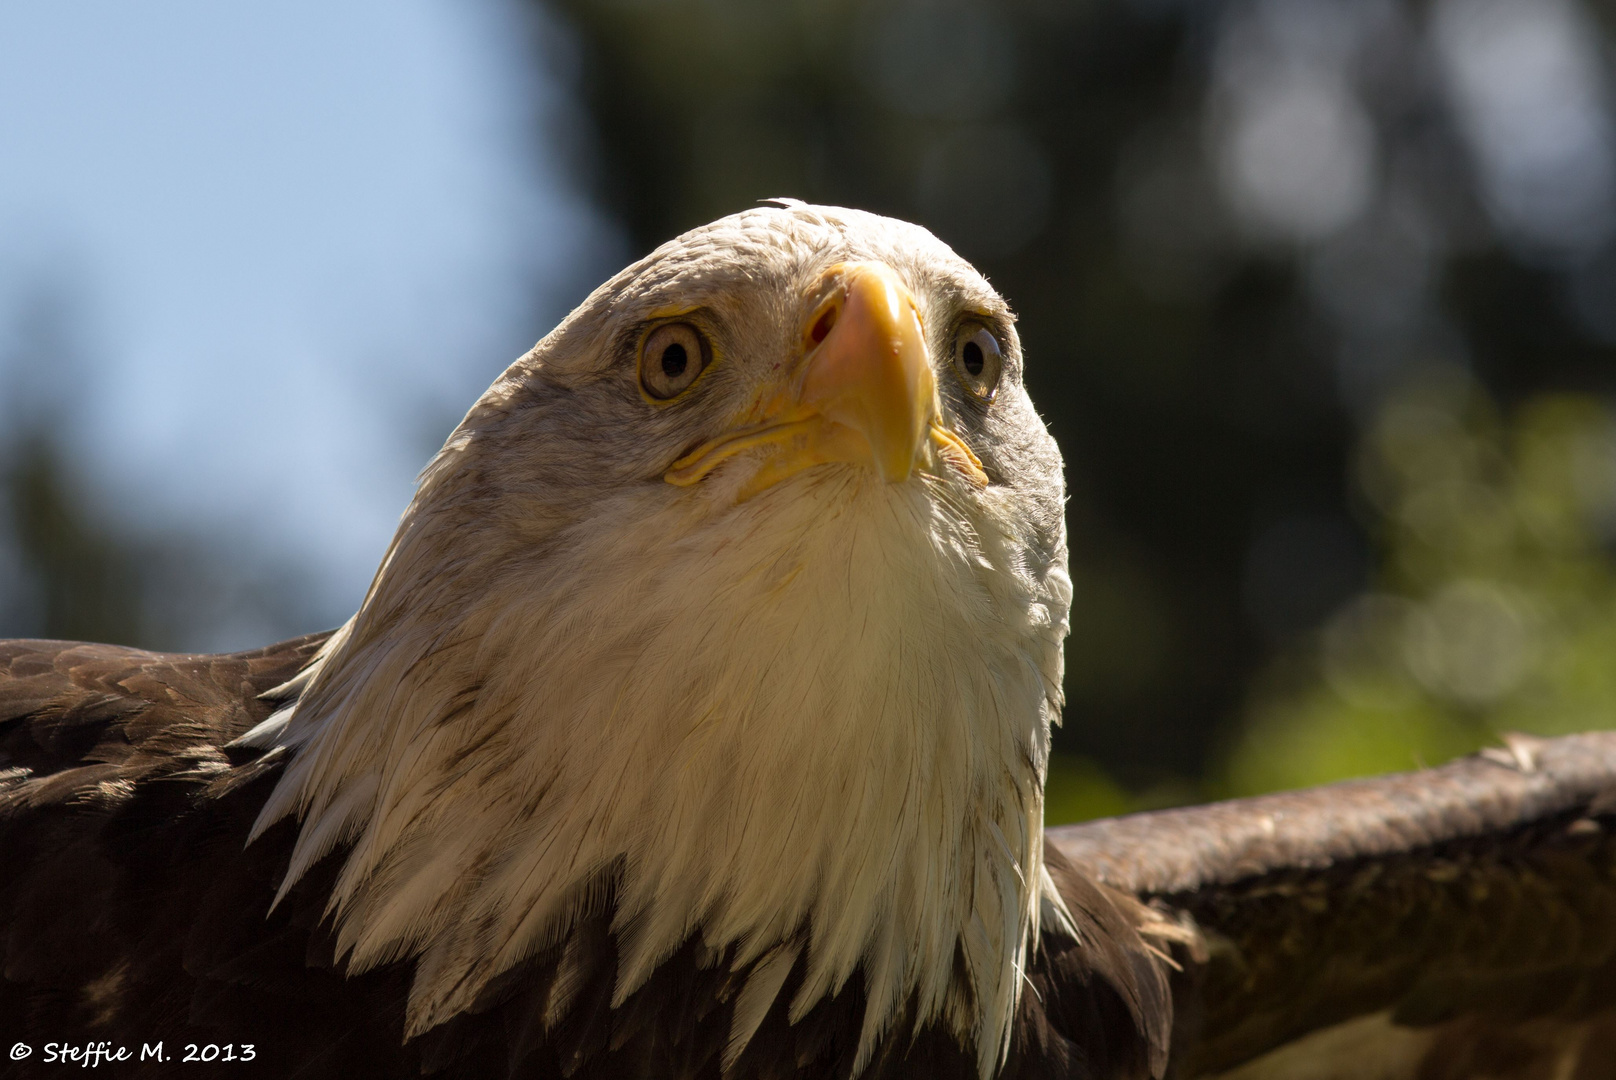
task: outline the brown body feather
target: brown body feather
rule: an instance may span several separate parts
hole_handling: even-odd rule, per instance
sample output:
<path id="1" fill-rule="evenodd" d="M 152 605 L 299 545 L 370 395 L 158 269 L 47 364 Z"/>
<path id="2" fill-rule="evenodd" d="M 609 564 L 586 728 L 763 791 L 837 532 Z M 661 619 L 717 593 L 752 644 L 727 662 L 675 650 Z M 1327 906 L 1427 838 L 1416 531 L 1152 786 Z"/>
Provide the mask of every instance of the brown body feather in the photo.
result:
<path id="1" fill-rule="evenodd" d="M 0 643 L 0 947 L 0 1013 L 7 1042 L 33 1043 L 36 1055 L 7 1067 L 9 1075 L 58 1075 L 41 1053 L 46 1042 L 127 1046 L 138 1060 L 114 1066 L 117 1075 L 186 1075 L 185 1044 L 252 1045 L 253 1062 L 228 1065 L 232 1076 L 717 1077 L 741 979 L 690 942 L 619 1009 L 609 1007 L 616 963 L 608 915 L 595 916 L 573 934 L 566 951 L 539 956 L 501 977 L 472 1010 L 406 1044 L 402 1037 L 410 966 L 399 963 L 348 978 L 335 960 L 324 908 L 341 852 L 328 856 L 270 913 L 270 904 L 290 853 L 294 826 L 285 821 L 248 846 L 244 840 L 282 765 L 279 755 L 225 748 L 272 710 L 259 696 L 289 678 L 312 656 L 324 635 L 230 656 L 168 656 L 109 646 L 40 642 Z M 1034 961 L 1005 1076 L 1144 1077 L 1165 1060 L 1170 1009 L 1165 971 L 1137 929 L 1155 916 L 1128 896 L 1056 866 L 1082 940 L 1048 939 Z M 862 1011 L 856 983 L 790 1025 L 784 1015 L 801 963 L 731 1075 L 765 1077 L 850 1075 Z M 915 1038 L 888 1038 L 862 1076 L 974 1077 L 975 1057 L 943 1030 L 924 1030 Z M 140 1048 L 162 1040 L 167 1061 L 138 1061 Z"/>
<path id="2" fill-rule="evenodd" d="M 1049 932 L 1034 956 L 1005 1076 L 1198 1076 L 1247 1064 L 1248 1076 L 1566 1076 L 1586 1080 L 1616 1074 L 1616 735 L 1588 735 L 1480 756 L 1435 770 L 1231 803 L 1050 830 L 1050 870 L 1078 925 L 1078 941 Z M 119 1075 L 173 1075 L 188 1044 L 252 1045 L 255 1060 L 229 1069 L 273 1076 L 717 1077 L 739 979 L 690 942 L 620 1009 L 610 1008 L 616 954 L 604 914 L 581 926 L 565 952 L 537 957 L 501 978 L 474 1009 L 406 1044 L 401 1035 L 410 971 L 401 963 L 349 978 L 336 962 L 323 908 L 339 858 L 327 857 L 271 914 L 268 910 L 294 837 L 285 822 L 249 846 L 243 841 L 282 764 L 277 755 L 225 748 L 272 710 L 259 696 L 297 672 L 324 638 L 314 636 L 232 656 L 167 656 L 108 646 L 23 641 L 0 644 L 0 1011 L 7 1043 L 29 1041 L 37 1052 L 7 1075 L 56 1075 L 43 1044 L 163 1045 L 167 1061 L 119 1064 Z M 848 1076 L 862 1007 L 854 984 L 792 1026 L 778 1004 L 733 1070 L 739 1076 Z M 914 1039 L 888 1039 L 865 1076 L 972 1077 L 975 1062 L 948 1034 L 926 1030 Z M 1369 1044 L 1391 1039 L 1395 1070 Z"/>

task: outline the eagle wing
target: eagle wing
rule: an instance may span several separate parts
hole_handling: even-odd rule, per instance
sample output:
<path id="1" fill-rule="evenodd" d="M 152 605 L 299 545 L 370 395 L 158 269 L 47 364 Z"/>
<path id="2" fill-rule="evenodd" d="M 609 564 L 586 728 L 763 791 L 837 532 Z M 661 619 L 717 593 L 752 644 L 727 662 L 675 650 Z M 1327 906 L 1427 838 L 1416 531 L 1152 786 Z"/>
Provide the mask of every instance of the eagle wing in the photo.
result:
<path id="1" fill-rule="evenodd" d="M 1188 809 L 1150 813 L 1048 830 L 1050 843 L 1100 882 L 1135 895 L 1194 933 L 1176 952 L 1174 1074 L 1187 1077 L 1223 1072 L 1247 1062 L 1240 1076 L 1378 1077 L 1559 1076 L 1616 1076 L 1616 733 L 1594 733 L 1547 741 L 1514 736 L 1502 747 L 1433 769 Z"/>
<path id="2" fill-rule="evenodd" d="M 110 645 L 34 640 L 0 641 L 0 778 L 1 806 L 13 811 L 21 802 L 34 807 L 92 799 L 98 785 L 137 781 L 154 769 L 229 767 L 220 747 L 269 715 L 273 706 L 259 697 L 304 667 L 329 633 L 298 638 L 258 650 L 234 654 L 175 655 Z"/>
<path id="3" fill-rule="evenodd" d="M 209 1018 L 231 1017 L 241 990 L 251 984 L 258 1002 L 285 1002 L 281 1023 L 305 1021 L 314 1030 L 328 1005 L 316 992 L 341 982 L 329 969 L 288 977 L 272 964 L 294 953 L 299 970 L 318 907 L 306 904 L 266 920 L 257 896 L 279 871 L 270 851 L 243 850 L 242 839 L 275 769 L 274 761 L 234 760 L 224 744 L 267 716 L 273 706 L 259 697 L 303 667 L 326 636 L 316 634 L 253 652 L 225 655 L 167 655 L 114 646 L 45 641 L 0 641 L 0 973 L 0 1013 L 13 1037 L 38 1043 L 34 1058 L 8 1067 L 49 1071 L 41 1045 L 50 1037 L 79 1043 L 108 1038 L 139 1045 L 164 1041 L 169 1070 L 182 1058 L 184 1036 L 221 1028 Z M 223 1030 L 250 1044 L 263 1026 L 225 1020 Z M 162 1066 L 150 1060 L 135 1071 L 163 1075 Z M 253 1053 L 236 1046 L 236 1060 Z"/>
<path id="4" fill-rule="evenodd" d="M 137 1052 L 162 1040 L 164 1057 L 119 1064 L 120 1074 L 170 1076 L 188 1047 L 231 1044 L 232 1072 L 282 1076 L 718 1076 L 739 978 L 691 942 L 620 1008 L 610 1006 L 615 953 L 607 913 L 586 919 L 560 954 L 540 956 L 512 971 L 470 1011 L 405 1044 L 402 1025 L 411 965 L 403 961 L 351 976 L 336 956 L 325 905 L 340 860 L 330 856 L 269 912 L 296 830 L 283 821 L 249 846 L 243 841 L 284 762 L 284 753 L 229 746 L 275 708 L 261 696 L 302 670 L 326 637 L 318 634 L 243 654 L 167 655 L 114 646 L 38 641 L 0 642 L 0 945 L 0 1016 L 13 1037 L 36 1043 L 33 1058 L 7 1066 L 18 1075 L 55 1075 L 58 1065 L 42 1061 L 45 1039 L 118 1044 Z M 1023 1010 L 1007 1076 L 1144 1077 L 1164 1063 L 1171 1012 L 1168 981 L 1147 936 L 1159 917 L 1125 892 L 1082 880 L 1056 856 L 1051 866 L 1068 898 L 1077 934 L 1050 937 L 1029 964 Z M 791 1024 L 779 1006 L 765 1018 L 741 1071 L 749 1075 L 846 1074 L 856 1040 L 859 996 L 850 990 Z M 975 1058 L 939 1029 L 920 1039 L 895 1039 L 863 1072 L 864 1077 L 976 1077 Z"/>
<path id="5" fill-rule="evenodd" d="M 1033 959 L 1008 1075 L 1193 1076 L 1242 1067 L 1254 1075 L 1459 1077 L 1517 1062 L 1520 1075 L 1603 1076 L 1616 1050 L 1616 733 L 1540 742 L 1516 738 L 1504 749 L 1418 773 L 1049 830 L 1050 871 L 1072 914 L 1075 936 L 1051 927 Z M 529 994 L 512 987 L 481 1036 L 476 1016 L 425 1044 L 400 1047 L 407 972 L 398 966 L 349 978 L 335 961 L 320 926 L 327 882 L 318 873 L 266 918 L 264 904 L 284 866 L 285 844 L 270 836 L 244 849 L 241 841 L 280 766 L 275 757 L 226 747 L 271 711 L 261 695 L 300 670 L 325 638 L 318 634 L 245 654 L 188 657 L 59 642 L 0 642 L 0 926 L 0 1013 L 16 1033 L 112 1034 L 136 1046 L 166 1038 L 167 1074 L 189 1038 L 274 1043 L 276 1074 L 441 1069 L 470 1059 L 514 1067 L 530 1016 L 561 972 L 548 963 Z M 581 1021 L 537 1037 L 579 1041 L 562 1059 L 620 1058 L 587 1034 L 625 1027 L 622 1017 L 605 1026 Z M 723 1024 L 658 1016 L 645 1030 L 673 1021 L 721 1031 Z M 649 1053 L 672 1044 L 662 1036 L 642 1040 Z"/>

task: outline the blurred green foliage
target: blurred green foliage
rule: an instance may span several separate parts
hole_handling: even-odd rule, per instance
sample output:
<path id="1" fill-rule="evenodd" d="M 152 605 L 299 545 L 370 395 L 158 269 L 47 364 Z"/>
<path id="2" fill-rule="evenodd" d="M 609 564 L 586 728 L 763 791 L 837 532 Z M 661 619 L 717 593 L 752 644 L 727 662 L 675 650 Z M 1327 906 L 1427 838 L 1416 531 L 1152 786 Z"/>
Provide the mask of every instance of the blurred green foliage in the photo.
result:
<path id="1" fill-rule="evenodd" d="M 19 297 L 14 310 L 0 311 L 0 636 L 163 644 L 169 637 L 146 598 L 151 567 L 163 545 L 147 545 L 109 519 L 106 495 L 86 484 L 71 462 L 67 449 L 74 388 L 88 366 L 79 337 L 84 315 L 75 295 L 47 278 Z"/>
<path id="2" fill-rule="evenodd" d="M 11 528 L 9 588 L 0 592 L 0 611 L 6 615 L 10 633 L 57 639 L 126 642 L 161 641 L 165 635 L 149 621 L 150 610 L 140 597 L 144 552 L 127 537 L 95 520 L 87 508 L 93 504 L 68 470 L 58 448 L 47 432 L 31 426 L 0 454 L 0 505 Z"/>
<path id="3" fill-rule="evenodd" d="M 1469 374 L 1440 367 L 1408 381 L 1381 408 L 1359 450 L 1355 471 L 1362 509 L 1377 546 L 1375 581 L 1299 645 L 1274 660 L 1254 683 L 1251 702 L 1218 764 L 1198 789 L 1130 794 L 1085 759 L 1059 756 L 1051 767 L 1046 820 L 1054 824 L 1205 797 L 1246 795 L 1440 763 L 1518 732 L 1549 736 L 1616 725 L 1616 415 L 1603 396 L 1546 392 L 1503 412 Z"/>
<path id="4" fill-rule="evenodd" d="M 1227 794 L 1257 792 L 1442 761 L 1516 731 L 1549 735 L 1616 725 L 1616 569 L 1609 547 L 1616 522 L 1616 420 L 1603 397 L 1543 393 L 1503 413 L 1472 379 L 1448 368 L 1427 373 L 1393 397 L 1381 411 L 1360 449 L 1357 474 L 1380 553 L 1374 586 L 1332 617 L 1303 654 L 1282 659 L 1257 686 L 1247 726 L 1241 732 L 1216 783 Z"/>
<path id="5" fill-rule="evenodd" d="M 1122 787 L 1091 759 L 1075 755 L 1059 754 L 1051 759 L 1046 781 L 1045 820 L 1047 824 L 1061 824 L 1117 815 L 1140 808 L 1137 799 Z"/>

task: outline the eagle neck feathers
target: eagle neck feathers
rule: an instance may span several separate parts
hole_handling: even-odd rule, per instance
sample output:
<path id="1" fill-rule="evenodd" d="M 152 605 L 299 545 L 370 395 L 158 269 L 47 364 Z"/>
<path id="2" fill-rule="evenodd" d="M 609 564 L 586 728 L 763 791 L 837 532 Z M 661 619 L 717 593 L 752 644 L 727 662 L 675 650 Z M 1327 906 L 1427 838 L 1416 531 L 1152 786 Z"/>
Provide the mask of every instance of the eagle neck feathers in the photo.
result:
<path id="1" fill-rule="evenodd" d="M 887 1035 L 943 1023 L 975 1052 L 984 1077 L 1002 1061 L 1041 907 L 1066 920 L 1042 863 L 1042 793 L 1050 722 L 1057 716 L 1068 586 L 1062 543 L 1045 565 L 1029 566 L 1011 512 L 950 497 L 945 479 L 891 486 L 854 467 L 824 467 L 721 513 L 722 485 L 700 500 L 681 499 L 666 485 L 642 485 L 578 510 L 491 499 L 475 443 L 461 437 L 430 468 L 362 608 L 286 693 L 294 699 L 250 738 L 296 749 L 254 832 L 290 814 L 302 822 L 282 893 L 322 856 L 337 850 L 344 862 L 328 904 L 351 972 L 402 959 L 417 963 L 406 1029 L 413 1036 L 468 1008 L 496 974 L 566 943 L 572 927 L 607 903 L 618 956 L 616 1006 L 692 938 L 748 979 L 735 1002 L 728 1065 L 768 1009 L 781 1005 L 793 1023 L 820 1001 L 860 985 L 866 1003 L 855 1073 Z M 777 1001 L 795 964 L 802 973 L 789 1000 Z"/>

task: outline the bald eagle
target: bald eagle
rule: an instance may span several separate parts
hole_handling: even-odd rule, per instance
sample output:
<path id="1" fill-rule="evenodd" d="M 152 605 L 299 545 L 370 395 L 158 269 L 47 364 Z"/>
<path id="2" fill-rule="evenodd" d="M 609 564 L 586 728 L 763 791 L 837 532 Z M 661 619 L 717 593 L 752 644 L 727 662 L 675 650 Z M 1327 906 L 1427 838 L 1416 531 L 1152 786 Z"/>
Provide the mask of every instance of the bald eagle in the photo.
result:
<path id="1" fill-rule="evenodd" d="M 1252 1076 L 1420 1076 L 1509 1038 L 1516 1060 L 1569 1069 L 1616 1047 L 1616 870 L 1607 833 L 1616 741 L 1589 735 L 1399 778 L 1044 832 L 1042 795 L 1070 604 L 1060 455 L 1023 389 L 1021 351 L 1009 306 L 975 270 L 922 228 L 864 213 L 780 200 L 681 235 L 608 281 L 483 394 L 426 470 L 358 613 L 338 630 L 236 655 L 165 655 L 112 646 L 30 641 L 0 644 L 0 1025 L 17 1075 L 54 1075 L 65 1062 L 161 1077 L 194 1068 L 282 1077 L 1165 1077 L 1246 1067 Z"/>

